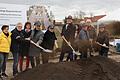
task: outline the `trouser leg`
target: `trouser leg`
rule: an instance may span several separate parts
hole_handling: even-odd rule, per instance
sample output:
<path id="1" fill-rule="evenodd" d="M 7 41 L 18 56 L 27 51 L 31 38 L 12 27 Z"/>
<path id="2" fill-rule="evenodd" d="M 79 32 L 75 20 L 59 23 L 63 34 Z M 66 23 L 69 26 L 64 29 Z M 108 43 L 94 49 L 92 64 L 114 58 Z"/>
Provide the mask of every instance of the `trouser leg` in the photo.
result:
<path id="1" fill-rule="evenodd" d="M 13 53 L 13 75 L 17 73 L 18 73 L 18 67 L 19 55 L 18 53 Z"/>
<path id="2" fill-rule="evenodd" d="M 26 56 L 26 69 L 30 68 L 29 67 L 29 56 Z"/>
<path id="3" fill-rule="evenodd" d="M 36 66 L 38 66 L 40 63 L 40 56 L 36 57 L 35 58 L 36 62 Z"/>
<path id="4" fill-rule="evenodd" d="M 3 54 L 4 58 L 2 69 L 2 73 L 5 73 L 6 69 L 6 63 L 8 59 L 8 54 Z"/>
<path id="5" fill-rule="evenodd" d="M 59 60 L 59 62 L 62 62 L 64 58 L 65 53 L 63 52 L 61 52 Z"/>
<path id="6" fill-rule="evenodd" d="M 32 56 L 30 56 L 30 62 L 33 69 L 35 66 L 34 57 Z"/>
<path id="7" fill-rule="evenodd" d="M 23 61 L 24 57 L 23 56 L 19 56 L 19 67 L 20 71 L 23 71 Z"/>
<path id="8" fill-rule="evenodd" d="M 42 53 L 42 63 L 44 64 L 48 63 L 49 58 L 49 54 L 47 53 Z"/>
<path id="9" fill-rule="evenodd" d="M 4 58 L 3 53 L 0 53 L 0 75 L 1 75 L 3 63 L 4 62 Z"/>

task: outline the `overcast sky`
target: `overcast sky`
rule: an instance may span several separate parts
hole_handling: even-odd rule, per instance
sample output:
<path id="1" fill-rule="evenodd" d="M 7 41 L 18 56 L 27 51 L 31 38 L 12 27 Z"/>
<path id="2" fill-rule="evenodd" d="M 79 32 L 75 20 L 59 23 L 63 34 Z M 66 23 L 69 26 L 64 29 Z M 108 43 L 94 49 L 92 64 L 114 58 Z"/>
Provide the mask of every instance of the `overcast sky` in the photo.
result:
<path id="1" fill-rule="evenodd" d="M 104 14 L 110 12 L 119 8 L 120 8 L 120 0 L 0 0 L 0 3 L 7 3 L 22 4 L 32 5 L 35 4 L 42 4 L 40 3 L 47 5 L 47 6 L 51 6 L 50 8 L 53 12 L 57 20 L 58 19 L 62 19 L 66 16 L 69 15 L 73 15 L 75 11 L 81 10 L 87 13 L 91 13 L 91 11 L 94 15 L 99 14 Z"/>

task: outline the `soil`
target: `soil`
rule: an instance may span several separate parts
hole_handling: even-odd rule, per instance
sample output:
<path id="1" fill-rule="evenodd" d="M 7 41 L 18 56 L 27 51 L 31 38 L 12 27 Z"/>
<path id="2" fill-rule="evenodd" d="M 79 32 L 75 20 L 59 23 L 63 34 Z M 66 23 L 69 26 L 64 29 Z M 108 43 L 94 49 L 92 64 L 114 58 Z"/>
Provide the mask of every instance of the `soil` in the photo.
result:
<path id="1" fill-rule="evenodd" d="M 120 80 L 120 63 L 110 59 L 101 57 L 93 57 L 91 58 L 90 58 L 86 60 L 81 60 L 70 62 L 54 63 L 52 63 L 40 65 L 37 67 L 26 72 L 21 73 L 13 79 L 11 80 Z"/>

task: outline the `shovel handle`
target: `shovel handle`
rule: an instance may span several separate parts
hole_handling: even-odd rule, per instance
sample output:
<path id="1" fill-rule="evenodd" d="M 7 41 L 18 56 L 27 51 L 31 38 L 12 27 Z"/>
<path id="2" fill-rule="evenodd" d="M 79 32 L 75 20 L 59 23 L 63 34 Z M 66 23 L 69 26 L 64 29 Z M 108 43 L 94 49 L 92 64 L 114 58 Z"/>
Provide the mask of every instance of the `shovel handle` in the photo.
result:
<path id="1" fill-rule="evenodd" d="M 71 49 L 75 52 L 74 48 L 71 46 L 64 36 L 62 36 L 62 38 L 68 45 Z M 60 29 L 57 27 L 56 27 L 59 32 L 60 33 L 61 33 Z"/>
<path id="2" fill-rule="evenodd" d="M 75 51 L 73 47 L 71 45 L 66 39 L 63 35 L 62 37 L 63 39 L 73 51 Z"/>
<path id="3" fill-rule="evenodd" d="M 30 42 L 39 48 L 43 50 L 46 50 L 44 48 L 38 45 L 34 42 L 31 40 L 30 41 Z"/>
<path id="4" fill-rule="evenodd" d="M 103 47 L 108 48 L 110 48 L 108 46 L 104 46 L 98 42 L 96 42 L 97 44 Z"/>

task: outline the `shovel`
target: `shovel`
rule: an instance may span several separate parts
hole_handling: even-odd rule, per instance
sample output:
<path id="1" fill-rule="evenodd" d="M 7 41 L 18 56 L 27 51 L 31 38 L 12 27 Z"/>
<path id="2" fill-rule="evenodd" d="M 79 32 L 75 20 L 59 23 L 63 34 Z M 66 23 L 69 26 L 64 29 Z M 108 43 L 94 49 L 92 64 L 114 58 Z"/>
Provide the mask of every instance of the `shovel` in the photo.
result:
<path id="1" fill-rule="evenodd" d="M 68 42 L 64 36 L 62 36 L 62 38 L 68 45 L 72 50 L 73 51 L 73 55 L 80 55 L 80 53 L 79 52 L 75 52 L 74 48 L 73 48 L 69 42 Z M 61 33 L 60 29 L 57 27 L 56 27 L 59 32 L 60 33 Z"/>
<path id="2" fill-rule="evenodd" d="M 101 44 L 98 42 L 95 43 L 103 47 L 108 48 L 109 48 L 109 46 L 105 46 Z"/>
<path id="3" fill-rule="evenodd" d="M 30 39 L 30 43 L 34 44 L 35 46 L 41 49 L 45 52 L 48 53 L 52 53 L 52 50 L 46 49 L 45 49 L 42 47 L 38 45 L 34 42 L 31 40 Z"/>
<path id="4" fill-rule="evenodd" d="M 68 45 L 72 50 L 74 55 L 80 55 L 80 53 L 79 52 L 75 52 L 74 48 L 73 48 L 69 42 L 68 42 L 64 36 L 62 36 L 62 38 Z"/>

